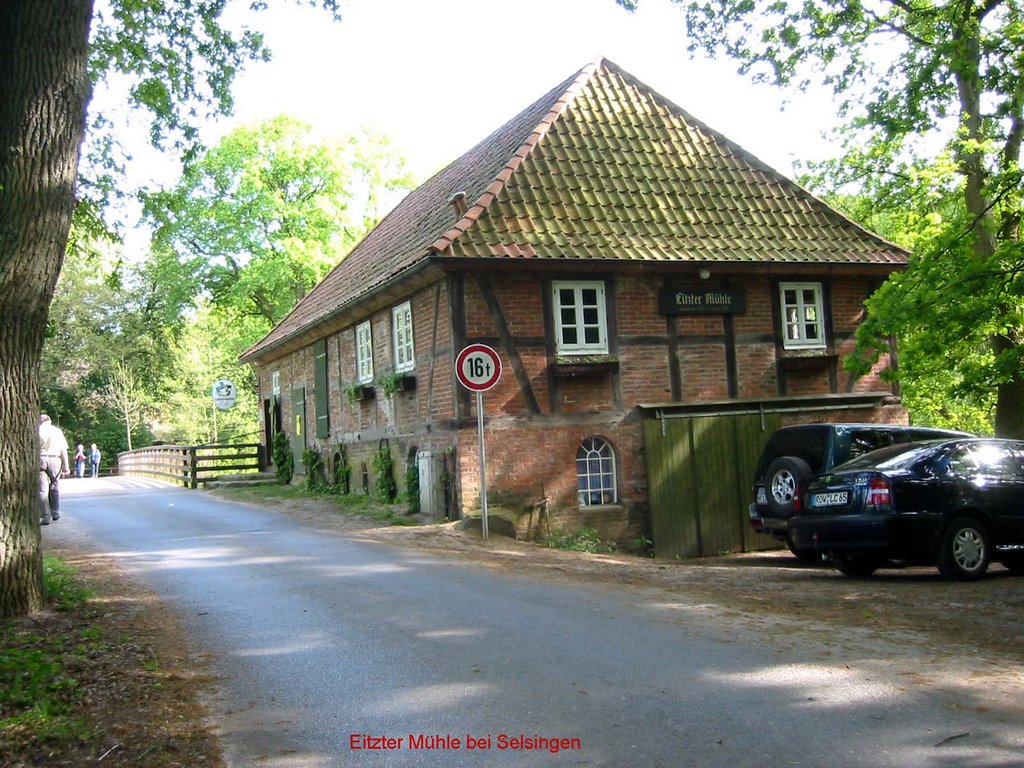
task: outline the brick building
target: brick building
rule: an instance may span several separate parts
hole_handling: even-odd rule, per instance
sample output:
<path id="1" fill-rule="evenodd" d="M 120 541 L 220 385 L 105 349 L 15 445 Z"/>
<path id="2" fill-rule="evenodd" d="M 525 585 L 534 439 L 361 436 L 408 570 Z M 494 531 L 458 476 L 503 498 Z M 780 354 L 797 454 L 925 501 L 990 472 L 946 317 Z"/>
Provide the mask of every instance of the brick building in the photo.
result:
<path id="1" fill-rule="evenodd" d="M 907 416 L 877 374 L 855 380 L 841 369 L 869 295 L 889 273 L 906 265 L 906 252 L 858 226 L 606 60 L 598 60 L 570 77 L 405 198 L 275 329 L 241 356 L 258 371 L 265 435 L 284 429 L 291 439 L 299 468 L 303 451 L 315 446 L 330 464 L 347 454 L 356 490 L 373 487 L 373 456 L 384 447 L 394 459 L 400 487 L 407 466 L 418 466 L 422 498 L 433 512 L 456 518 L 479 506 L 477 427 L 474 396 L 455 381 L 455 356 L 470 343 L 487 344 L 500 353 L 505 374 L 484 397 L 488 502 L 516 519 L 521 530 L 544 524 L 553 528 L 597 527 L 604 536 L 624 540 L 650 533 L 650 516 L 644 425 L 661 418 L 766 410 L 785 413 L 784 419 L 902 420 Z M 727 514 L 742 518 L 746 504 L 740 500 Z"/>

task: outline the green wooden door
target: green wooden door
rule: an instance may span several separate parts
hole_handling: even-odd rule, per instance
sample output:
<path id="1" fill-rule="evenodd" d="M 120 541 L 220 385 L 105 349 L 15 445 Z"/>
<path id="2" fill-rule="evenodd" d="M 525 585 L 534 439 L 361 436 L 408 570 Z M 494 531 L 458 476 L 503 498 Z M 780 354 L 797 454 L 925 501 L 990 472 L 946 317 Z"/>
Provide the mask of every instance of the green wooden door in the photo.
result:
<path id="1" fill-rule="evenodd" d="M 667 558 L 682 558 L 756 549 L 774 545 L 771 539 L 757 534 L 749 527 L 748 516 L 752 480 L 759 455 L 769 436 L 780 424 L 779 414 L 692 416 L 681 418 L 649 420 L 645 425 L 645 444 L 647 456 L 652 532 L 656 556 Z"/>
<path id="2" fill-rule="evenodd" d="M 290 438 L 295 472 L 301 474 L 305 472 L 303 461 L 306 443 L 305 387 L 292 389 L 292 429 Z"/>
<path id="3" fill-rule="evenodd" d="M 652 525 L 652 537 L 657 558 L 682 558 L 698 556 L 701 551 L 699 532 L 699 512 L 695 502 L 690 498 L 695 484 L 690 436 L 689 419 L 647 420 L 645 424 L 645 441 L 648 471 L 648 488 Z"/>

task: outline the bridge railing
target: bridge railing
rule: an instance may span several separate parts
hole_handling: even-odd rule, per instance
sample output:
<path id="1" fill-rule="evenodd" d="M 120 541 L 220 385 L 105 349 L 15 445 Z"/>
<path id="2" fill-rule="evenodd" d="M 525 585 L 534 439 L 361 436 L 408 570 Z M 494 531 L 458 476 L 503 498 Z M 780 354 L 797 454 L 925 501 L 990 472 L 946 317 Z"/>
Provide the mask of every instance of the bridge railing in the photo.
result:
<path id="1" fill-rule="evenodd" d="M 153 477 L 181 483 L 189 488 L 195 489 L 202 483 L 213 481 L 223 474 L 240 474 L 260 472 L 267 467 L 262 443 L 216 443 L 197 446 L 169 445 L 151 446 L 118 453 L 117 466 L 119 475 Z"/>

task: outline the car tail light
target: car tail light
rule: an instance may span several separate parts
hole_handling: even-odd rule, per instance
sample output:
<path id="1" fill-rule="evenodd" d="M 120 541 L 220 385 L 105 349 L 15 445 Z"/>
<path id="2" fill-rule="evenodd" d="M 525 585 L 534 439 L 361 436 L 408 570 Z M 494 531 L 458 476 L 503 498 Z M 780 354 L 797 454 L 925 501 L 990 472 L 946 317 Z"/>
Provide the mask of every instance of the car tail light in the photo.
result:
<path id="1" fill-rule="evenodd" d="M 876 477 L 871 479 L 867 492 L 867 498 L 866 502 L 868 507 L 883 508 L 891 508 L 892 500 L 891 486 L 887 478 L 881 477 Z"/>

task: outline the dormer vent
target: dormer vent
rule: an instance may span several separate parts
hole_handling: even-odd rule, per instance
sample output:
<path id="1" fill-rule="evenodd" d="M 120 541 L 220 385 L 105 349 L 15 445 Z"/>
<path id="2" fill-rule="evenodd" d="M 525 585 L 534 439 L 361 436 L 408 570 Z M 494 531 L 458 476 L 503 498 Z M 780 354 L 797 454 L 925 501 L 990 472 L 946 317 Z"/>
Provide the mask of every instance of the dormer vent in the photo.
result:
<path id="1" fill-rule="evenodd" d="M 449 201 L 449 205 L 454 209 L 456 221 L 461 220 L 466 214 L 468 210 L 468 205 L 466 199 L 466 191 L 459 191 L 454 194 Z"/>

